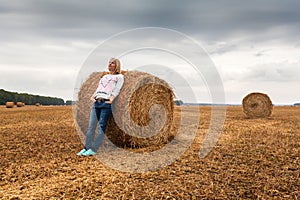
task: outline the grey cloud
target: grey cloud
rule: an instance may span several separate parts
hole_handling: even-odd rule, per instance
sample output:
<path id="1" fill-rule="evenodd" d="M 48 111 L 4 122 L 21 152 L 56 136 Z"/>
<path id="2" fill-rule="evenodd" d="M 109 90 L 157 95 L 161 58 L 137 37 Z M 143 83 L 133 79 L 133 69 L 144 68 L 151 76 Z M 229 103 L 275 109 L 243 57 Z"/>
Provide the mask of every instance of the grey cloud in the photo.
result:
<path id="1" fill-rule="evenodd" d="M 262 56 L 267 55 L 267 52 L 271 50 L 267 49 L 266 50 L 262 50 L 257 52 L 257 53 L 254 54 L 254 56 L 258 57 Z"/>
<path id="2" fill-rule="evenodd" d="M 94 0 L 89 1 L 69 0 L 62 1 L 56 0 L 47 0 L 43 1 L 33 0 L 18 0 L 10 1 L 0 0 L 0 30 L 1 60 L 1 66 L 19 65 L 38 66 L 44 67 L 48 61 L 56 61 L 58 66 L 72 66 L 81 61 L 78 57 L 88 55 L 87 48 L 79 51 L 80 47 L 72 46 L 73 41 L 86 41 L 90 46 L 106 39 L 113 34 L 133 28 L 152 26 L 174 29 L 204 42 L 211 46 L 210 53 L 218 55 L 242 49 L 246 45 L 253 45 L 270 41 L 281 41 L 298 49 L 300 42 L 300 1 L 292 0 L 281 1 L 277 0 L 261 0 L 245 1 L 235 0 L 199 1 L 193 0 L 187 1 L 171 0 L 173 1 L 145 0 L 117 1 L 102 0 L 98 1 Z M 300 80 L 298 66 L 284 63 L 279 66 L 270 65 L 254 67 L 240 74 L 233 74 L 231 78 L 240 81 L 279 81 Z M 55 46 L 64 46 L 76 50 L 55 52 L 51 50 L 43 50 L 42 45 L 49 44 Z M 21 79 L 33 90 L 35 84 L 44 84 L 39 80 L 33 83 L 32 75 L 28 74 L 30 80 Z M 58 91 L 60 86 L 53 84 L 46 84 L 47 88 L 54 88 Z M 255 56 L 263 56 L 269 52 L 258 51 Z M 24 82 L 16 83 L 14 87 L 20 87 Z M 144 38 L 136 38 L 135 43 L 140 41 Z M 126 45 L 126 41 L 122 41 L 119 45 Z M 69 75 L 65 75 L 58 78 L 65 79 Z M 218 45 L 222 40 L 226 43 Z M 2 78 L 1 85 L 5 85 Z M 76 58 L 76 62 L 70 61 Z M 1 77 L 9 77 L 1 74 Z"/>
<path id="3" fill-rule="evenodd" d="M 299 81 L 300 79 L 300 70 L 299 66 L 300 64 L 299 62 L 297 63 L 272 63 L 261 65 L 257 65 L 251 68 L 250 68 L 239 77 L 245 82 L 250 81 L 250 82 L 257 81 L 270 82 L 268 81 L 277 82 L 286 82 Z"/>
<path id="4" fill-rule="evenodd" d="M 10 71 L 8 70 L 1 70 L 0 78 L 0 82 L 1 88 L 11 91 L 14 91 L 33 94 L 37 94 L 62 98 L 70 97 L 73 95 L 73 91 L 69 88 L 73 88 L 74 83 L 74 79 L 75 73 L 68 72 L 67 74 L 63 72 L 58 73 L 55 71 L 32 69 L 22 69 Z"/>
<path id="5" fill-rule="evenodd" d="M 43 1 L 27 0 L 25 4 L 24 1 L 7 1 L 1 4 L 1 17 L 0 26 L 7 28 L 5 32 L 10 33 L 17 31 L 13 35 L 21 34 L 17 30 L 24 31 L 25 34 L 29 34 L 44 35 L 49 37 L 68 38 L 97 38 L 131 28 L 147 26 L 159 26 L 178 30 L 193 35 L 201 34 L 205 39 L 211 39 L 233 37 L 237 34 L 254 33 L 259 33 L 278 26 L 285 26 L 290 29 L 291 33 L 295 36 L 299 26 L 300 11 L 299 13 L 300 2 L 296 1 L 278 1 L 270 0 L 245 2 L 241 3 L 239 0 L 223 1 L 193 1 L 183 2 L 178 0 L 174 1 L 142 1 L 134 0 L 126 2 L 122 1 L 91 1 L 87 2 L 79 1 Z"/>
<path id="6" fill-rule="evenodd" d="M 214 54 L 222 54 L 235 50 L 237 50 L 238 47 L 237 44 L 223 43 L 219 44 L 211 43 L 209 44 L 208 45 L 208 50 L 209 54 L 213 55 Z"/>

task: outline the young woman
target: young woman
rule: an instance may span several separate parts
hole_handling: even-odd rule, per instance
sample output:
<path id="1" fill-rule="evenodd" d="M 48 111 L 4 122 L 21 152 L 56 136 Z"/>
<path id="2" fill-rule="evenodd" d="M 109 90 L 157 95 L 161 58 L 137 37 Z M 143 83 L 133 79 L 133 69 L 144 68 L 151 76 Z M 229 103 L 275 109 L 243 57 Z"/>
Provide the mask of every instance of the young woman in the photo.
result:
<path id="1" fill-rule="evenodd" d="M 124 82 L 124 78 L 121 72 L 121 68 L 120 61 L 114 58 L 110 58 L 108 66 L 109 74 L 104 75 L 100 80 L 97 88 L 95 92 L 90 99 L 94 102 L 92 109 L 90 113 L 90 118 L 89 125 L 86 136 L 86 142 L 84 147 L 77 155 L 91 156 L 96 154 L 103 140 L 106 129 L 106 126 L 109 118 L 112 113 L 111 104 L 116 96 L 118 95 L 122 87 Z M 98 122 L 98 135 L 94 141 L 94 135 L 97 124 Z"/>

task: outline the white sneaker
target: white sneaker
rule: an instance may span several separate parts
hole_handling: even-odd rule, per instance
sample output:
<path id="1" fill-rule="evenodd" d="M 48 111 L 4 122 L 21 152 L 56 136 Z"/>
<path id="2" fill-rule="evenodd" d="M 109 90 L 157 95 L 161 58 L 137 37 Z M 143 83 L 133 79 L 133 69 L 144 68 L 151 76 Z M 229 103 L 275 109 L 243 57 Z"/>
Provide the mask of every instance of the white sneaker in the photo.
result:
<path id="1" fill-rule="evenodd" d="M 78 156 L 83 155 L 85 154 L 87 150 L 86 149 L 82 149 L 81 151 L 77 153 Z"/>
<path id="2" fill-rule="evenodd" d="M 86 156 L 90 156 L 98 154 L 91 149 L 90 149 L 88 150 L 84 153 L 82 155 Z"/>

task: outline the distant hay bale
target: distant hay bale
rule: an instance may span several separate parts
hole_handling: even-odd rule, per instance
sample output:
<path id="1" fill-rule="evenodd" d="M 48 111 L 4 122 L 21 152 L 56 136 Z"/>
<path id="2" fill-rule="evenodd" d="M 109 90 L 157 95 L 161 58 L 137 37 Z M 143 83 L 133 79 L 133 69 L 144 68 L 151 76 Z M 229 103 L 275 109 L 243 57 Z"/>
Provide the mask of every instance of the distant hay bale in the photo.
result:
<path id="1" fill-rule="evenodd" d="M 23 107 L 25 104 L 22 102 L 17 102 L 16 106 L 17 104 L 17 107 Z"/>
<path id="2" fill-rule="evenodd" d="M 106 132 L 107 137 L 116 145 L 120 147 L 128 146 L 129 147 L 141 147 L 158 146 L 167 143 L 174 137 L 173 124 L 173 118 L 174 104 L 173 100 L 174 96 L 173 91 L 167 83 L 159 78 L 144 72 L 134 71 L 130 71 L 128 72 L 123 72 L 124 76 L 124 84 L 118 96 L 114 101 L 112 107 L 114 116 L 109 119 Z M 88 127 L 89 115 L 92 105 L 90 98 L 95 91 L 97 87 L 99 80 L 105 73 L 95 72 L 81 85 L 78 95 L 78 100 L 75 107 L 75 115 L 77 122 L 80 131 L 85 135 Z"/>
<path id="3" fill-rule="evenodd" d="M 247 95 L 243 100 L 243 111 L 249 119 L 250 118 L 265 118 L 271 116 L 273 107 L 272 103 L 268 95 L 261 93 L 255 92 Z"/>
<path id="4" fill-rule="evenodd" d="M 36 103 L 35 106 L 41 106 L 41 104 L 40 103 Z"/>
<path id="5" fill-rule="evenodd" d="M 13 103 L 15 102 L 6 102 L 6 108 L 13 108 L 15 104 Z"/>

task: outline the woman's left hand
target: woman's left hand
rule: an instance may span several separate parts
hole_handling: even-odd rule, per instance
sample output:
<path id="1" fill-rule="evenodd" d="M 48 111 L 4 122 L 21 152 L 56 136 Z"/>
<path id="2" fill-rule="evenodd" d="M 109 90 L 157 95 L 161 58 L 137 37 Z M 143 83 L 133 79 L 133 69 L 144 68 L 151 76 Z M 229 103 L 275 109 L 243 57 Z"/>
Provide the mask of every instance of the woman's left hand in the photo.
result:
<path id="1" fill-rule="evenodd" d="M 110 100 L 109 101 L 105 101 L 105 103 L 110 104 L 113 102 Z"/>

